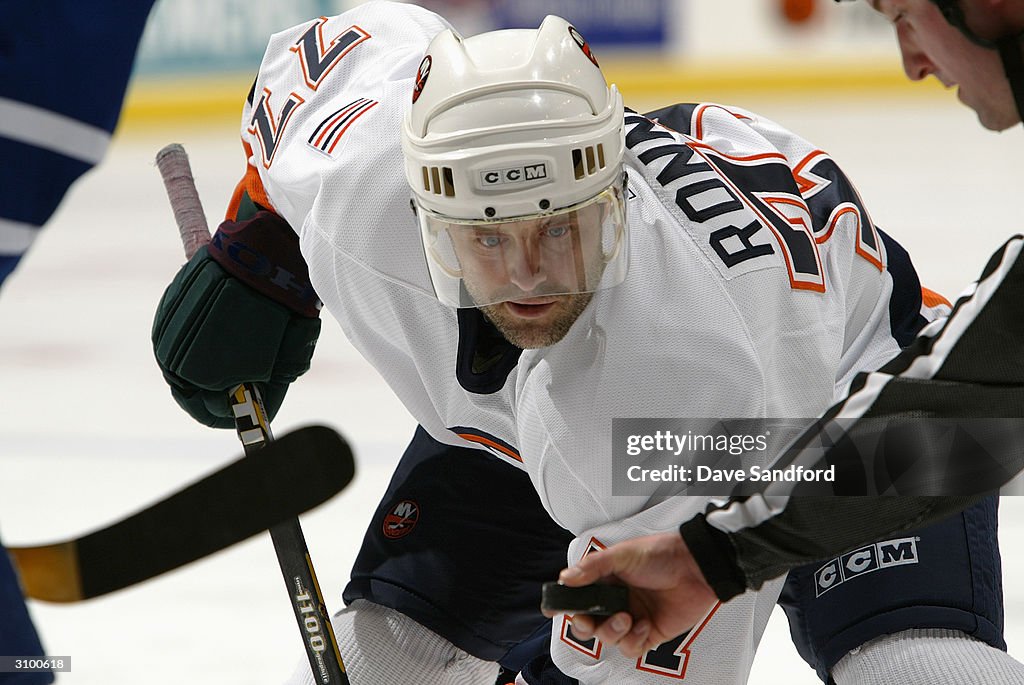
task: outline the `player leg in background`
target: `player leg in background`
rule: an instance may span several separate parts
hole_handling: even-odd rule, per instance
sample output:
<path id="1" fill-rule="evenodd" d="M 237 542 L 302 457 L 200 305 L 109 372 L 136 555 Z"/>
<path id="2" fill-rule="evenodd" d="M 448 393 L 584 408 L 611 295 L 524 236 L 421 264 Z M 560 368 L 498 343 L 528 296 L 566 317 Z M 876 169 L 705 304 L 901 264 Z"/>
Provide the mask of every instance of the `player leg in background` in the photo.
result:
<path id="1" fill-rule="evenodd" d="M 66 0 L 0 3 L 0 159 L 5 160 L 0 166 L 0 285 L 14 269 L 73 182 L 102 158 L 118 120 L 133 61 L 153 0 L 128 3 L 100 0 L 85 3 Z M 21 596 L 21 591 L 4 549 L 0 549 L 0 655 L 40 655 L 42 650 Z M 0 674 L 0 683 L 52 683 L 51 674 L 21 675 Z"/>
<path id="2" fill-rule="evenodd" d="M 780 601 L 789 619 L 792 636 L 799 652 L 825 682 L 840 685 L 867 685 L 889 683 L 921 683 L 959 685 L 993 685 L 999 683 L 1024 683 L 1024 666 L 1005 653 L 1000 553 L 996 539 L 998 499 L 994 496 L 944 521 L 924 529 L 862 547 L 829 561 L 791 571 Z"/>
<path id="3" fill-rule="evenodd" d="M 332 619 L 339 645 L 354 685 L 391 685 L 410 682 L 491 685 L 498 675 L 498 662 L 516 673 L 532 655 L 514 648 L 538 633 L 548 636 L 550 623 L 539 611 L 541 583 L 553 579 L 564 565 L 570 534 L 555 524 L 545 512 L 527 474 L 480 449 L 454 447 L 437 442 L 418 427 L 370 523 L 343 597 L 348 606 Z M 302 662 L 289 684 L 314 683 L 308 665 Z"/>
<path id="4" fill-rule="evenodd" d="M 110 0 L 96 0 L 86 3 L 63 0 L 37 0 L 33 2 L 8 2 L 0 4 L 0 117 L 0 215 L 0 283 L 11 273 L 62 199 L 69 186 L 103 157 L 121 110 L 138 43 L 154 0 L 127 3 Z"/>
<path id="5" fill-rule="evenodd" d="M 44 651 L 29 615 L 18 580 L 7 553 L 0 546 L 0 656 L 42 656 Z M 0 685 L 44 685 L 54 682 L 53 673 L 8 673 L 0 672 Z"/>

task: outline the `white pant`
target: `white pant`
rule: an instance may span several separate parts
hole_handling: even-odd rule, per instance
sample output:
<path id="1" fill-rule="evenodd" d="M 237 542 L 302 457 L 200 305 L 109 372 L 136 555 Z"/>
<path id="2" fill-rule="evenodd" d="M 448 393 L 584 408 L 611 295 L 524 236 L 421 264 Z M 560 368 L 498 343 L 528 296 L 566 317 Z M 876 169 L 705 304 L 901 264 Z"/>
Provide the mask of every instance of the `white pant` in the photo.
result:
<path id="1" fill-rule="evenodd" d="M 1006 653 L 970 637 L 959 631 L 944 629 L 913 629 L 877 638 L 848 653 L 833 667 L 832 676 L 839 685 L 1024 685 L 1024 666 Z"/>
<path id="2" fill-rule="evenodd" d="M 342 657 L 352 685 L 492 685 L 497 677 L 498 665 L 472 656 L 401 613 L 364 600 L 358 600 L 333 616 L 332 622 Z M 307 660 L 304 656 L 286 685 L 316 685 Z"/>

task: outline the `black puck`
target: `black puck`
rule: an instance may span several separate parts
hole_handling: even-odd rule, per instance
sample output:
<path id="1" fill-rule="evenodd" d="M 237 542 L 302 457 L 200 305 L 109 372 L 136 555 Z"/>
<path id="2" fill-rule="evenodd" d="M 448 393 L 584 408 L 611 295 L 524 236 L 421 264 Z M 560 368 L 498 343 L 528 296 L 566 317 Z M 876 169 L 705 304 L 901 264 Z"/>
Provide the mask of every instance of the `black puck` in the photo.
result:
<path id="1" fill-rule="evenodd" d="M 595 615 L 610 615 L 628 610 L 628 587 L 619 585 L 596 584 L 579 587 L 569 587 L 556 582 L 546 582 L 542 588 L 542 609 L 551 612 L 575 614 L 579 613 Z"/>

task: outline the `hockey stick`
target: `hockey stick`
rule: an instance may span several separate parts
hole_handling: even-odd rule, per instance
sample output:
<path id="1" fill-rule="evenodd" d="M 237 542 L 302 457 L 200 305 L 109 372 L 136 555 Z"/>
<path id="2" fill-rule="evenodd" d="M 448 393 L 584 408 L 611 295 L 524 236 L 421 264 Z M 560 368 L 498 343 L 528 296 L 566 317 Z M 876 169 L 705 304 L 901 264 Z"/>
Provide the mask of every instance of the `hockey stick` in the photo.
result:
<path id="1" fill-rule="evenodd" d="M 355 474 L 351 450 L 338 433 L 324 426 L 311 426 L 293 431 L 260 452 L 258 458 L 241 458 L 139 512 L 109 526 L 75 539 L 42 546 L 6 548 L 19 572 L 25 594 L 31 598 L 54 602 L 75 602 L 96 597 L 142 582 L 221 550 L 323 503 L 345 487 Z"/>
<path id="2" fill-rule="evenodd" d="M 271 528 L 270 532 L 282 574 L 289 592 L 294 613 L 314 678 L 322 684 L 350 685 L 330 620 L 298 518 L 293 518 Z M 210 234 L 192 174 L 187 154 L 180 144 L 169 144 L 157 153 L 156 163 L 163 179 L 187 256 L 191 258 L 195 251 L 210 241 Z M 251 384 L 241 384 L 231 392 L 232 409 L 236 418 L 236 430 L 247 456 L 255 453 L 274 440 L 258 389 Z"/>

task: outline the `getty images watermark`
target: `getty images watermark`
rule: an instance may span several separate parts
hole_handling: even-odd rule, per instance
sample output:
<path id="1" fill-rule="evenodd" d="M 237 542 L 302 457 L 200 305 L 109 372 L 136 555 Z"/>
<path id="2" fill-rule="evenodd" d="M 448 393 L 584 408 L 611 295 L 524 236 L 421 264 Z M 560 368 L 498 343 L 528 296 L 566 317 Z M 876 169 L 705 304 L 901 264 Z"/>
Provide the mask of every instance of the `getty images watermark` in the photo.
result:
<path id="1" fill-rule="evenodd" d="M 807 495 L 965 495 L 991 491 L 1024 468 L 1024 419 L 947 418 L 902 416 L 883 418 L 831 419 L 613 419 L 613 495 L 669 496 L 674 495 L 726 496 L 765 493 Z"/>
<path id="2" fill-rule="evenodd" d="M 797 463 L 780 467 L 771 464 L 779 452 L 810 424 L 812 420 L 776 419 L 613 419 L 613 495 L 668 495 L 677 494 L 714 496 L 736 494 L 746 482 L 755 486 L 769 482 L 835 482 L 836 466 L 806 467 Z"/>

